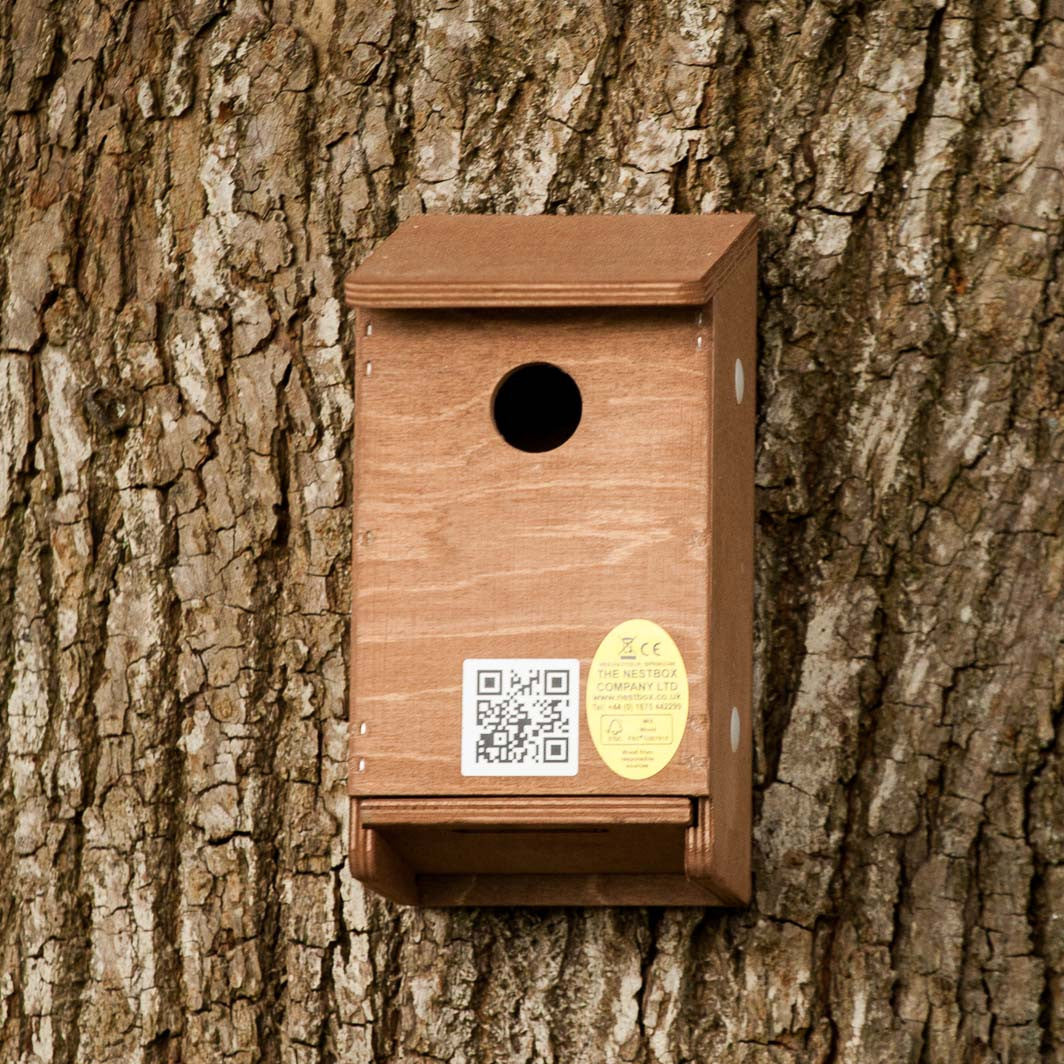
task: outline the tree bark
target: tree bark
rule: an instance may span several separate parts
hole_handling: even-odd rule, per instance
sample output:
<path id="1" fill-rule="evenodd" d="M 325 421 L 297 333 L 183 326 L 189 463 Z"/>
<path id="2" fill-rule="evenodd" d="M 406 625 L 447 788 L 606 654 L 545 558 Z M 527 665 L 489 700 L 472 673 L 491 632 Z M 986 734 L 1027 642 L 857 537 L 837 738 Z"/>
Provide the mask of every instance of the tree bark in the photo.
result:
<path id="1" fill-rule="evenodd" d="M 0 1060 L 18 1062 L 635 1061 L 1037 1061 L 1064 1055 L 1064 283 L 1064 0 L 721 0 L 585 0 L 577 3 L 186 0 L 155 5 L 12 0 L 0 9 L 0 651 Z M 692 212 L 752 209 L 762 219 L 759 396 L 755 900 L 747 910 L 415 911 L 367 897 L 344 869 L 353 341 L 341 277 L 404 217 L 417 212 Z"/>

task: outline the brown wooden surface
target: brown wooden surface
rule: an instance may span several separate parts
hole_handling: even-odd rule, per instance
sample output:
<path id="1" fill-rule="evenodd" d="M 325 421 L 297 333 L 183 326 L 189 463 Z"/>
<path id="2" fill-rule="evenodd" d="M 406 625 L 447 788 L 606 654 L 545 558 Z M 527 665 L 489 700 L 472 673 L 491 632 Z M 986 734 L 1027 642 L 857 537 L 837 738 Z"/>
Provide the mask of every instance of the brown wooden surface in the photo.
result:
<path id="1" fill-rule="evenodd" d="M 360 801 L 361 822 L 364 826 L 377 828 L 416 826 L 519 826 L 553 824 L 558 826 L 628 824 L 689 826 L 693 817 L 691 799 L 676 797 L 649 797 L 627 798 L 591 797 L 538 798 L 525 796 L 518 801 L 509 798 L 365 798 Z"/>
<path id="2" fill-rule="evenodd" d="M 712 362 L 711 543 L 709 662 L 711 801 L 708 805 L 712 820 L 711 880 L 717 889 L 739 902 L 749 900 L 751 868 L 752 730 L 751 708 L 754 587 L 753 568 L 755 407 L 757 390 L 756 369 L 756 252 L 753 248 L 719 289 L 712 304 L 713 357 Z M 733 752 L 730 739 L 732 707 L 739 712 L 741 741 Z M 735 360 L 742 361 L 745 382 L 742 403 L 736 401 Z"/>
<path id="3" fill-rule="evenodd" d="M 408 903 L 422 901 L 427 891 L 441 904 L 440 884 L 460 884 L 463 891 L 474 876 L 479 897 L 487 890 L 497 905 L 516 891 L 529 891 L 528 876 L 538 883 L 547 877 L 572 890 L 566 904 L 576 904 L 592 882 L 597 895 L 615 879 L 630 893 L 642 879 L 648 892 L 667 879 L 671 885 L 668 897 L 691 892 L 683 883 L 693 813 L 691 800 L 672 797 L 596 798 L 375 798 L 352 800 L 352 870 L 357 877 L 388 897 Z M 703 889 L 714 885 L 708 880 L 699 883 L 697 897 L 708 905 Z M 446 904 L 467 904 L 456 897 Z"/>
<path id="4" fill-rule="evenodd" d="M 404 904 L 417 904 L 418 894 L 413 869 L 395 851 L 381 833 L 363 826 L 361 820 L 359 800 L 350 801 L 350 828 L 349 861 L 352 875 L 378 893 Z"/>
<path id="5" fill-rule="evenodd" d="M 706 661 L 709 481 L 708 330 L 700 310 L 681 308 L 585 310 L 375 311 L 360 313 L 356 410 L 351 793 L 369 796 L 507 794 L 706 794 L 709 784 Z M 581 698 L 579 774 L 574 777 L 462 777 L 460 770 L 462 660 L 475 657 L 576 658 L 581 662 L 581 686 L 599 642 L 618 622 L 639 616 L 668 630 L 683 655 L 690 684 L 690 713 L 684 738 L 668 767 L 649 779 L 635 782 L 618 776 L 602 762 L 586 730 Z M 537 455 L 517 451 L 502 440 L 491 421 L 491 395 L 501 377 L 518 364 L 549 360 L 573 375 L 583 395 L 583 418 L 574 436 L 560 448 Z"/>
<path id="6" fill-rule="evenodd" d="M 366 307 L 424 307 L 622 305 L 703 305 L 755 239 L 756 223 L 750 214 L 675 215 L 499 216 L 431 214 L 408 219 L 347 278 L 345 290 L 349 304 Z"/>
<path id="7" fill-rule="evenodd" d="M 486 829 L 423 827 L 393 828 L 377 831 L 416 874 L 494 874 L 498 875 L 573 874 L 661 874 L 684 875 L 684 826 L 621 825 L 601 826 Z"/>
<path id="8" fill-rule="evenodd" d="M 743 239 L 711 250 L 716 295 L 699 308 L 362 309 L 357 317 L 358 358 L 350 792 L 355 795 L 352 866 L 397 896 L 433 897 L 438 904 L 502 903 L 530 892 L 569 902 L 607 890 L 633 896 L 658 875 L 674 878 L 665 898 L 737 903 L 750 897 L 750 735 L 756 262 L 749 219 L 686 219 Z M 462 663 L 465 658 L 574 658 L 580 661 L 580 697 L 597 645 L 618 622 L 637 617 L 655 621 L 676 640 L 688 672 L 691 701 L 687 729 L 672 762 L 648 780 L 630 781 L 605 766 L 589 736 L 581 703 L 579 772 L 574 776 L 461 776 Z M 680 234 L 682 226 L 642 226 L 643 219 L 584 219 L 584 233 L 609 233 L 566 259 L 559 234 L 582 228 L 548 219 L 420 219 L 389 240 L 360 279 L 448 289 L 465 295 L 494 275 L 501 284 L 552 285 L 556 299 L 578 274 L 590 285 L 640 284 L 615 242 L 635 231 Z M 553 451 L 531 455 L 508 446 L 491 421 L 491 399 L 498 382 L 514 367 L 533 361 L 550 361 L 571 375 L 582 392 L 583 416 L 574 437 Z M 740 745 L 730 750 L 732 706 L 741 714 Z M 735 360 L 744 367 L 744 399 L 735 399 Z M 644 269 L 676 280 L 652 254 Z M 680 257 L 674 269 L 690 270 L 693 259 Z M 693 823 L 690 796 L 700 799 Z"/>
<path id="9" fill-rule="evenodd" d="M 736 903 L 733 893 L 716 891 L 713 875 L 691 875 L 692 845 L 698 845 L 690 800 L 677 798 L 641 797 L 636 798 L 466 799 L 351 799 L 351 868 L 354 875 L 383 896 L 411 905 L 605 905 L 711 905 Z"/>

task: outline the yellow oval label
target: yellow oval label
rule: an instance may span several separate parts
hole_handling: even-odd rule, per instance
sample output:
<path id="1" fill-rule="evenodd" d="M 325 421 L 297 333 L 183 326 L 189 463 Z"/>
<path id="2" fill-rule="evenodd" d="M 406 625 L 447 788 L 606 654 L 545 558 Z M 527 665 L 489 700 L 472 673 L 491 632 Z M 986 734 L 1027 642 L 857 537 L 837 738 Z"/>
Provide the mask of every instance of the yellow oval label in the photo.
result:
<path id="1" fill-rule="evenodd" d="M 599 645 L 590 667 L 587 683 L 586 713 L 589 732 L 602 759 L 617 775 L 634 780 L 650 778 L 666 766 L 673 757 L 683 737 L 688 715 L 689 697 L 687 675 L 682 657 L 672 638 L 660 626 L 648 620 L 632 619 L 615 626 Z"/>

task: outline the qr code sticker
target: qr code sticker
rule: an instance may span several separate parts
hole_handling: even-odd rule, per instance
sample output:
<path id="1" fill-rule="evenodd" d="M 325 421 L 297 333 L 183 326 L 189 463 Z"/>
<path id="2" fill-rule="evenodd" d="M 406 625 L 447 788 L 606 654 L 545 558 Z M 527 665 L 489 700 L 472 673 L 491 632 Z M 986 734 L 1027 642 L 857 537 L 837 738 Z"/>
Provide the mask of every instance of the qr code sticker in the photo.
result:
<path id="1" fill-rule="evenodd" d="M 578 771 L 579 703 L 579 661 L 575 659 L 466 659 L 463 664 L 462 749 L 462 776 L 572 776 Z"/>

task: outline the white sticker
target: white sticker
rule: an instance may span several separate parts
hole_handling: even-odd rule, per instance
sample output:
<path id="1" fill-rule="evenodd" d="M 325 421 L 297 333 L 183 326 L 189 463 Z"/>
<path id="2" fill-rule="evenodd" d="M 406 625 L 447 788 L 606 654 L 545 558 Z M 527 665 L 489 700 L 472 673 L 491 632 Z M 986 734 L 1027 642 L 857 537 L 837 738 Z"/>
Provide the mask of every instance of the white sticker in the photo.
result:
<path id="1" fill-rule="evenodd" d="M 461 772 L 463 776 L 570 776 L 577 775 L 579 731 L 579 661 L 575 659 L 467 659 L 463 662 L 462 749 Z"/>

